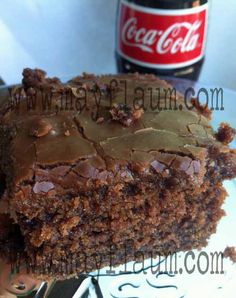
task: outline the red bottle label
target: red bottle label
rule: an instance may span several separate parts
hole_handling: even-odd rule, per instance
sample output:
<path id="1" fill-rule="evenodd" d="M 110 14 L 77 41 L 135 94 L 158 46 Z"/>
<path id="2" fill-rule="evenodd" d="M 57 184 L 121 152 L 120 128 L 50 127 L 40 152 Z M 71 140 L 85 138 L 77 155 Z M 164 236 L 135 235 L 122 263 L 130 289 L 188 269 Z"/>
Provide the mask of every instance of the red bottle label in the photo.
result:
<path id="1" fill-rule="evenodd" d="M 131 62 L 145 67 L 160 68 L 165 69 L 178 68 L 190 65 L 198 61 L 203 57 L 204 53 L 206 35 L 207 13 L 208 4 L 187 9 L 182 9 L 172 10 L 149 8 L 131 3 L 121 0 L 120 3 L 118 19 L 118 39 L 117 44 L 119 54 Z"/>

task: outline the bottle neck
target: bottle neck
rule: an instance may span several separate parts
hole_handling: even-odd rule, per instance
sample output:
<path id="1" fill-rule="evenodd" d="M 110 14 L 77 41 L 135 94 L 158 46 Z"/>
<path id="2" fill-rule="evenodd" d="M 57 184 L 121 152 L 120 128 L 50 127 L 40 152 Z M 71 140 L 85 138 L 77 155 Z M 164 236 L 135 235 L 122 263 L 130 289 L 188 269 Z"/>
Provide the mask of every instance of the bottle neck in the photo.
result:
<path id="1" fill-rule="evenodd" d="M 185 9 L 194 7 L 202 5 L 207 3 L 209 1 L 207 0 L 125 0 L 128 2 L 143 6 L 152 8 L 167 9 Z"/>

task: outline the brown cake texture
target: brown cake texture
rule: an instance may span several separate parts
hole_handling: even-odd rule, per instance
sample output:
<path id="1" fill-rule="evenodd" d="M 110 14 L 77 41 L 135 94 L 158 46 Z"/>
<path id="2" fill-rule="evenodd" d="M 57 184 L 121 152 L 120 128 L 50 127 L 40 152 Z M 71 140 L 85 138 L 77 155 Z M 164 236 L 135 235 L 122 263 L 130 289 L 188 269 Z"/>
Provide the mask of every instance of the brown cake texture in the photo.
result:
<path id="1" fill-rule="evenodd" d="M 1 254 L 6 258 L 19 256 L 43 276 L 51 276 L 63 278 L 109 266 L 113 267 L 135 259 L 138 253 L 147 258 L 206 246 L 210 235 L 216 232 L 217 223 L 224 214 L 222 205 L 227 194 L 222 185 L 223 180 L 235 178 L 236 174 L 236 151 L 228 147 L 236 131 L 223 122 L 218 132 L 213 131 L 210 122 L 210 110 L 195 104 L 196 100 L 186 102 L 183 96 L 177 92 L 170 92 L 171 86 L 154 76 L 137 74 L 96 76 L 87 74 L 77 77 L 66 83 L 62 83 L 56 78 L 47 78 L 43 70 L 24 69 L 22 84 L 12 89 L 9 101 L 2 105 L 0 120 L 0 174 L 1 184 L 0 215 L 1 219 L 0 232 Z"/>
<path id="2" fill-rule="evenodd" d="M 223 253 L 225 258 L 229 258 L 233 263 L 236 263 L 236 248 L 234 247 L 228 247 L 230 246 L 226 247 Z"/>

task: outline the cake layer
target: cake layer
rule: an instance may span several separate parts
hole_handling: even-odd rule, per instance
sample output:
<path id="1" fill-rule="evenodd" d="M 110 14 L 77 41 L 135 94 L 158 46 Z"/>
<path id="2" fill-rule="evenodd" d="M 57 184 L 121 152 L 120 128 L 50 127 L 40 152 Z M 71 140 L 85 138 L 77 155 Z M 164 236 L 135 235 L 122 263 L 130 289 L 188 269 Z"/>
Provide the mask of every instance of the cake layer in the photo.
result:
<path id="1" fill-rule="evenodd" d="M 60 279 L 86 272 L 88 273 L 106 266 L 112 267 L 132 261 L 137 261 L 141 258 L 153 258 L 170 254 L 176 252 L 206 247 L 208 237 L 216 231 L 217 223 L 224 213 L 221 207 L 226 195 L 225 190 L 217 184 L 216 187 L 208 187 L 207 191 L 195 196 L 190 196 L 186 194 L 179 194 L 168 191 L 159 194 L 156 192 L 142 197 L 134 196 L 128 196 L 122 202 L 122 198 L 111 199 L 106 206 L 97 207 L 96 212 L 93 206 L 99 201 L 93 197 L 89 197 L 91 210 L 87 208 L 82 221 L 77 222 L 79 207 L 68 208 L 74 201 L 61 204 L 61 220 L 56 216 L 42 220 L 26 221 L 22 218 L 19 224 L 23 232 L 24 238 L 17 225 L 13 225 L 12 221 L 7 222 L 4 218 L 5 226 L 0 228 L 6 232 L 1 239 L 1 254 L 5 257 L 11 256 L 11 261 L 20 256 L 20 264 L 26 262 L 30 272 L 41 278 L 56 277 Z M 104 196 L 104 204 L 108 202 Z M 85 199 L 81 199 L 83 205 Z M 126 208 L 121 208 L 122 204 Z"/>

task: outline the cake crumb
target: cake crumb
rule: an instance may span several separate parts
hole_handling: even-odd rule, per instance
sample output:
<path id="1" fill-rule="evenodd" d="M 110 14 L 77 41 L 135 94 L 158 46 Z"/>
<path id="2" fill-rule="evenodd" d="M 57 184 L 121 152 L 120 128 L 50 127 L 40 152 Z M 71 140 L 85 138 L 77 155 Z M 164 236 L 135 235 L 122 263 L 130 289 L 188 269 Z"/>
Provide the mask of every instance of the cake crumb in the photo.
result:
<path id="1" fill-rule="evenodd" d="M 230 246 L 226 247 L 223 253 L 223 254 L 225 258 L 229 258 L 233 263 L 236 263 L 236 248 L 234 247 L 228 247 Z"/>
<path id="2" fill-rule="evenodd" d="M 125 104 L 119 103 L 115 103 L 110 110 L 110 113 L 113 121 L 114 120 L 119 122 L 123 125 L 127 127 L 131 126 L 132 123 L 137 120 L 142 116 L 143 112 L 143 110 L 141 109 L 134 110 L 129 106 Z"/>
<path id="3" fill-rule="evenodd" d="M 87 80 L 95 78 L 95 75 L 91 73 L 83 72 L 82 75 L 83 80 L 84 79 L 89 79 Z"/>
<path id="4" fill-rule="evenodd" d="M 194 98 L 193 99 L 192 97 L 191 102 L 193 106 L 194 107 L 195 107 L 198 112 L 205 117 L 210 120 L 211 118 L 211 114 L 212 114 L 207 105 L 205 106 L 201 104 L 200 103 L 198 99 Z"/>
<path id="5" fill-rule="evenodd" d="M 231 127 L 230 127 L 228 123 L 221 123 L 216 134 L 216 136 L 217 140 L 221 142 L 226 145 L 230 143 L 234 138 L 236 134 L 236 130 Z"/>

